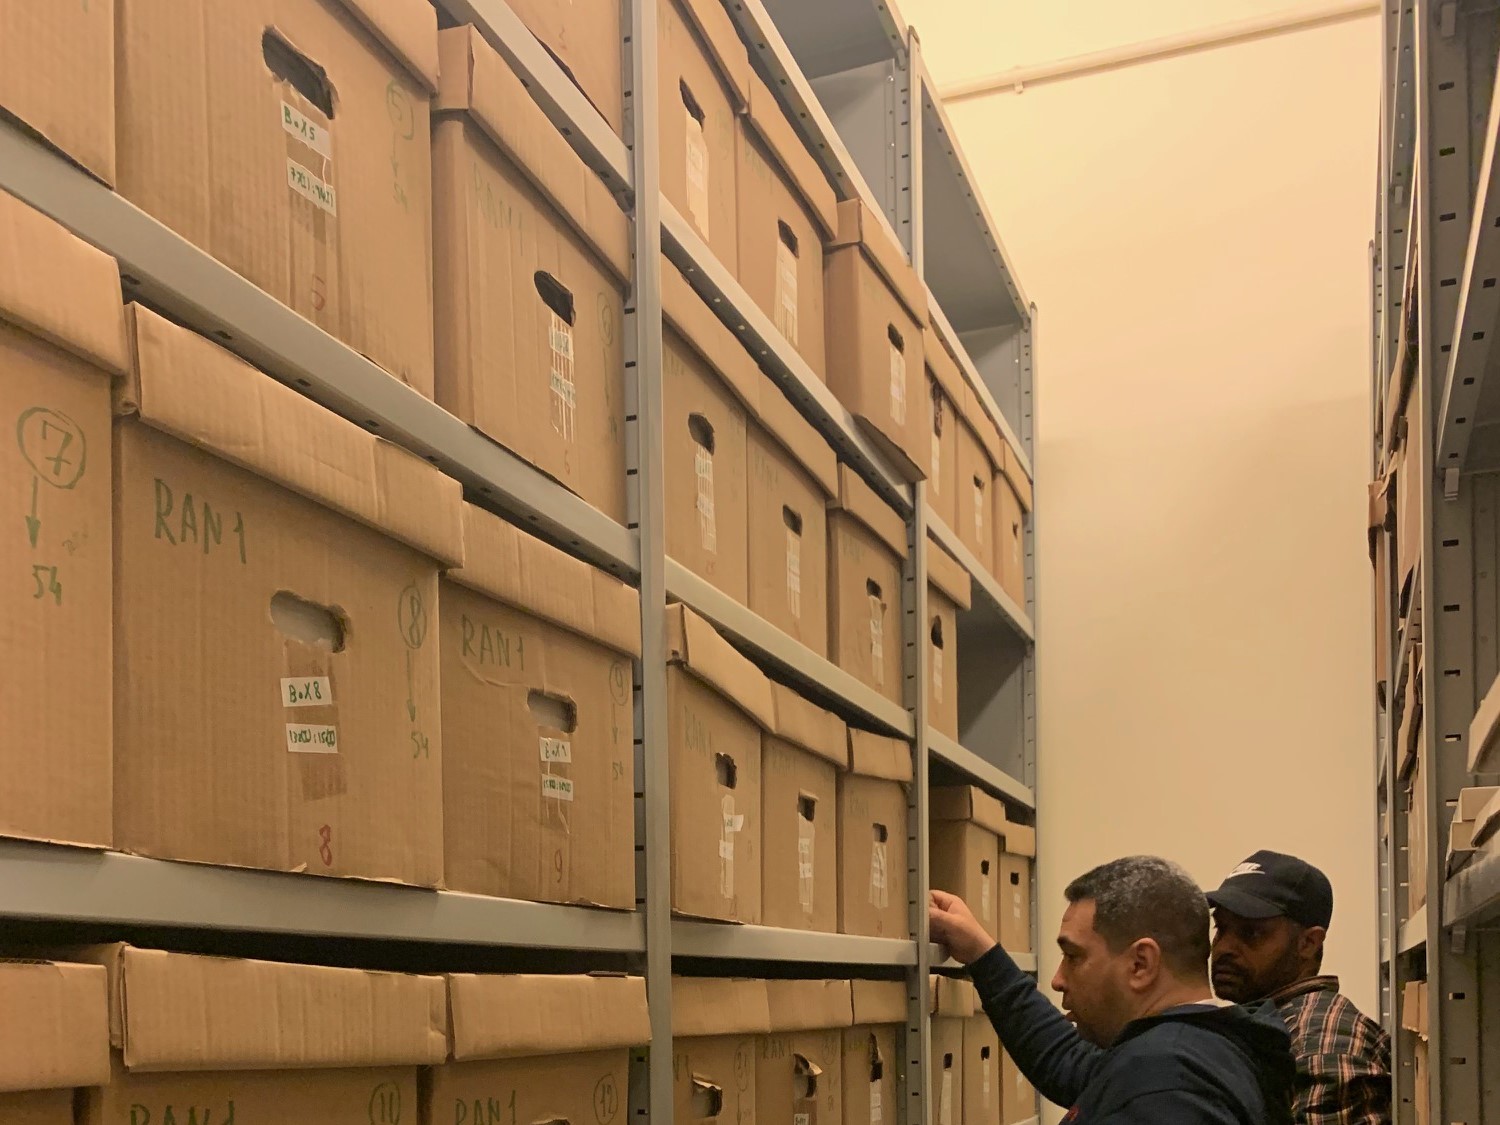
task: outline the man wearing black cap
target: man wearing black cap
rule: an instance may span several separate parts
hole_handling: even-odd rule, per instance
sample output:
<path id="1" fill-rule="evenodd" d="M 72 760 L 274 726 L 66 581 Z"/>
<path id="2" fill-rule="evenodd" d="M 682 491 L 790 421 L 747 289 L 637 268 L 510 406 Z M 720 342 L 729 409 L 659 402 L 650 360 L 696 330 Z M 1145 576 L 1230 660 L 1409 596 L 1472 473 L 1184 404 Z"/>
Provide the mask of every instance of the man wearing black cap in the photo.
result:
<path id="1" fill-rule="evenodd" d="M 1212 982 L 1219 998 L 1239 1003 L 1268 999 L 1276 1004 L 1290 1032 L 1298 1069 L 1293 1114 L 1298 1125 L 1388 1125 L 1391 1120 L 1390 1042 L 1385 1032 L 1339 993 L 1338 977 L 1320 975 L 1325 940 L 1334 905 L 1331 884 L 1320 870 L 1293 856 L 1259 850 L 1228 875 L 1220 888 L 1207 896 L 1213 910 Z"/>

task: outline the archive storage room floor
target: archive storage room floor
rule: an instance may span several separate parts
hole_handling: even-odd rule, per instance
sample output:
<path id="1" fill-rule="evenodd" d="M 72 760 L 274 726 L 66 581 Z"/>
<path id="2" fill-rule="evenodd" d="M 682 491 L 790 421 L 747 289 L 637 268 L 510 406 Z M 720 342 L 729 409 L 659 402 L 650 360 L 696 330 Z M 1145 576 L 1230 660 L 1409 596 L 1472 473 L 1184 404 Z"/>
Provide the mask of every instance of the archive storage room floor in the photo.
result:
<path id="1" fill-rule="evenodd" d="M 0 811 L 0 1120 L 9 1125 L 227 1125 L 233 1121 L 460 1122 L 694 1120 L 1020 1125 L 1039 1110 L 951 963 L 926 941 L 929 885 L 964 891 L 1024 967 L 1034 971 L 1033 335 L 1035 322 L 907 26 L 885 5 L 844 0 L 834 17 L 861 49 L 842 66 L 795 3 L 708 0 L 578 4 L 517 0 L 203 0 L 188 7 L 140 0 L 0 1 L 0 400 L 5 411 L 3 709 L 7 724 Z"/>

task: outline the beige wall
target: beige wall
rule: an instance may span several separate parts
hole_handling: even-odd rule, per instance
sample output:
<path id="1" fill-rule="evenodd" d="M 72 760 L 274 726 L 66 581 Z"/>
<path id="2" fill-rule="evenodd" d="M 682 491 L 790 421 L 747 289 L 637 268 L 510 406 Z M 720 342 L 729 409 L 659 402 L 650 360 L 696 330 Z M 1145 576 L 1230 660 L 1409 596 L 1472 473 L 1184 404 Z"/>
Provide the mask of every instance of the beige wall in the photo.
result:
<path id="1" fill-rule="evenodd" d="M 1135 851 L 1173 856 L 1209 885 L 1259 846 L 1298 852 L 1330 873 L 1338 898 L 1328 964 L 1362 1008 L 1376 1008 L 1377 943 L 1369 573 L 1364 546 L 1368 356 L 1367 244 L 1373 224 L 1380 32 L 1373 17 L 959 103 L 950 112 L 1040 318 L 1038 377 L 1041 920 L 1044 982 L 1056 966 L 1052 945 L 1067 880 L 1096 862 Z M 1034 3 L 988 0 L 901 0 L 939 84 L 1285 7 L 1260 3 Z M 1028 56 L 993 47 L 1014 12 Z"/>

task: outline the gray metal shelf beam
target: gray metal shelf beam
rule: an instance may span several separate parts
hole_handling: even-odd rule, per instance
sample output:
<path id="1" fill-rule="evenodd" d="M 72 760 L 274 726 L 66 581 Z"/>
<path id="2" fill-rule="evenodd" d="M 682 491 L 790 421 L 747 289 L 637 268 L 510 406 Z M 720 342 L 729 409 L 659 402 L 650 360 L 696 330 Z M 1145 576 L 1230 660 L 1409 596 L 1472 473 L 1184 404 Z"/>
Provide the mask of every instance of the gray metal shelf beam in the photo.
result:
<path id="1" fill-rule="evenodd" d="M 1406 954 L 1425 946 L 1428 938 L 1427 906 L 1423 906 L 1398 928 L 1397 954 Z"/>
<path id="2" fill-rule="evenodd" d="M 1464 868 L 1447 881 L 1443 889 L 1443 923 L 1445 927 L 1489 925 L 1500 918 L 1500 837 L 1497 837 Z"/>
<path id="3" fill-rule="evenodd" d="M 913 940 L 811 932 L 750 925 L 733 925 L 678 919 L 673 921 L 672 950 L 675 957 L 804 963 L 829 966 L 910 967 L 916 964 L 916 946 Z"/>
<path id="4" fill-rule="evenodd" d="M 767 0 L 766 7 L 771 20 L 787 42 L 801 71 L 811 78 L 888 60 L 903 61 L 906 54 L 907 26 L 891 0 Z"/>
<path id="5" fill-rule="evenodd" d="M 929 728 L 926 735 L 929 755 L 966 774 L 983 787 L 1002 797 L 1029 809 L 1035 808 L 1035 795 L 1031 788 L 940 732 Z"/>

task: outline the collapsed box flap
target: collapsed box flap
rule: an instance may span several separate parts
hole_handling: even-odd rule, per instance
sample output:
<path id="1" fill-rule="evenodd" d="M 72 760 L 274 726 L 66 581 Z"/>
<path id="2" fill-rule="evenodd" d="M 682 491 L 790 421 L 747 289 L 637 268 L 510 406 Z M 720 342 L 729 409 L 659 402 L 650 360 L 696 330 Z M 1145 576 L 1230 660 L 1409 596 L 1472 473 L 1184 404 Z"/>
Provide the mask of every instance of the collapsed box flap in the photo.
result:
<path id="1" fill-rule="evenodd" d="M 737 706 L 765 730 L 774 732 L 775 712 L 770 681 L 752 662 L 741 654 L 706 621 L 684 605 L 674 603 L 667 607 L 668 661 L 683 666 L 696 677 Z"/>
<path id="2" fill-rule="evenodd" d="M 760 388 L 756 413 L 763 427 L 814 479 L 824 491 L 825 499 L 838 495 L 838 464 L 836 454 L 825 438 L 796 408 L 770 377 L 757 372 Z"/>
<path id="3" fill-rule="evenodd" d="M 766 981 L 747 979 L 674 977 L 672 981 L 672 1030 L 674 1040 L 768 1033 L 771 1029 Z"/>
<path id="4" fill-rule="evenodd" d="M 345 6 L 424 86 L 430 94 L 438 89 L 439 63 L 437 41 L 437 19 L 435 7 L 423 0 L 342 0 Z"/>
<path id="5" fill-rule="evenodd" d="M 109 1011 L 106 970 L 98 965 L 43 961 L 0 961 L 0 1093 L 106 1085 L 110 1077 Z"/>
<path id="6" fill-rule="evenodd" d="M 1005 444 L 1000 432 L 979 395 L 966 381 L 965 388 L 964 422 L 979 440 L 987 455 L 995 472 L 1003 470 L 1005 455 Z"/>
<path id="7" fill-rule="evenodd" d="M 851 727 L 848 729 L 849 743 L 849 769 L 856 775 L 908 783 L 913 780 L 913 771 L 911 745 L 905 740 L 883 736 L 867 731 Z"/>
<path id="8" fill-rule="evenodd" d="M 750 82 L 753 73 L 747 52 L 724 5 L 721 0 L 671 0 L 686 18 L 704 42 L 717 69 L 733 94 L 737 113 L 748 108 L 750 97 Z"/>
<path id="9" fill-rule="evenodd" d="M 1001 849 L 1003 853 L 1019 857 L 1034 858 L 1036 854 L 1036 829 L 1030 826 L 1007 822 L 1005 829 L 1001 836 Z"/>
<path id="10" fill-rule="evenodd" d="M 838 228 L 830 245 L 834 248 L 858 245 L 866 258 L 875 267 L 891 290 L 904 305 L 911 316 L 922 325 L 928 321 L 928 306 L 925 288 L 907 259 L 904 250 L 898 245 L 861 198 L 840 201 L 838 205 Z"/>
<path id="11" fill-rule="evenodd" d="M 967 1018 L 973 1016 L 979 1007 L 976 990 L 970 981 L 936 974 L 930 976 L 931 1016 L 942 1017 Z"/>
<path id="12" fill-rule="evenodd" d="M 91 957 L 110 968 L 111 1028 L 127 1069 L 138 1072 L 302 1069 L 437 1064 L 447 1058 L 447 995 L 442 977 L 378 972 L 182 954 L 117 945 L 96 949 Z"/>
<path id="13" fill-rule="evenodd" d="M 438 39 L 442 56 L 441 80 L 433 111 L 464 112 L 527 177 L 621 282 L 628 285 L 631 274 L 632 251 L 629 220 L 604 183 L 583 161 L 534 100 L 507 62 L 472 25 L 442 30 Z"/>
<path id="14" fill-rule="evenodd" d="M 815 220 L 825 242 L 834 236 L 838 227 L 838 199 L 821 167 L 801 139 L 772 91 L 752 70 L 749 75 L 748 121 L 797 192 L 810 216 Z"/>
<path id="15" fill-rule="evenodd" d="M 766 982 L 771 1031 L 778 1032 L 831 1029 L 852 1026 L 852 997 L 850 980 L 770 980 Z"/>
<path id="16" fill-rule="evenodd" d="M 930 818 L 936 821 L 970 821 L 1001 837 L 1012 827 L 1007 820 L 1004 807 L 1000 800 L 975 786 L 962 785 L 958 786 L 940 786 L 932 788 L 929 799 Z"/>
<path id="17" fill-rule="evenodd" d="M 907 1017 L 907 999 L 905 983 L 900 981 L 877 981 L 856 979 L 851 982 L 852 1008 L 852 1024 L 857 1027 L 887 1025 L 904 1023 Z"/>
<path id="18" fill-rule="evenodd" d="M 285 386 L 220 347 L 136 304 L 127 309 L 136 355 L 128 378 L 117 390 L 116 413 L 137 416 L 143 422 L 387 534 L 445 565 L 460 565 L 464 559 L 460 485 L 417 456 L 367 432 Z"/>
<path id="19" fill-rule="evenodd" d="M 1024 512 L 1032 512 L 1034 501 L 1032 480 L 1021 464 L 1018 455 L 1007 439 L 1003 444 L 1004 463 L 1002 467 L 1003 474 L 1016 496 Z"/>
<path id="20" fill-rule="evenodd" d="M 1495 795 L 1500 792 L 1500 786 L 1478 786 L 1462 788 L 1459 794 L 1455 818 L 1461 821 L 1476 821 L 1484 808 Z"/>
<path id="21" fill-rule="evenodd" d="M 596 975 L 481 975 L 459 974 L 447 977 L 452 1021 L 452 1057 L 457 1061 L 541 1056 L 626 1048 L 650 1043 L 651 1033 L 644 979 L 638 976 Z"/>
<path id="22" fill-rule="evenodd" d="M 923 353 L 925 366 L 933 375 L 949 400 L 957 408 L 961 408 L 965 400 L 965 381 L 960 366 L 948 348 L 943 336 L 930 321 L 923 329 L 924 342 Z"/>
<path id="23" fill-rule="evenodd" d="M 838 467 L 838 493 L 833 505 L 858 519 L 896 554 L 904 557 L 906 550 L 906 526 L 900 515 L 880 498 L 850 466 L 840 463 Z"/>
<path id="24" fill-rule="evenodd" d="M 523 531 L 482 508 L 466 503 L 462 506 L 465 564 L 446 573 L 449 579 L 620 652 L 638 658 L 641 652 L 639 596 L 635 589 Z"/>
<path id="25" fill-rule="evenodd" d="M 130 364 L 118 268 L 114 259 L 73 235 L 70 231 L 7 193 L 0 190 L 0 318 L 117 376 L 127 373 Z"/>
<path id="26" fill-rule="evenodd" d="M 718 317 L 673 264 L 663 256 L 660 265 L 663 314 L 666 320 L 693 349 L 749 411 L 755 412 L 759 410 L 764 377 L 752 357 L 727 325 Z"/>
<path id="27" fill-rule="evenodd" d="M 971 605 L 971 578 L 966 569 L 934 540 L 929 539 L 927 556 L 929 582 L 939 590 L 960 609 L 968 609 Z"/>
<path id="28" fill-rule="evenodd" d="M 842 769 L 847 768 L 848 760 L 846 727 L 841 718 L 805 699 L 790 687 L 772 682 L 771 687 L 775 715 L 774 734 L 779 738 L 834 763 Z"/>

